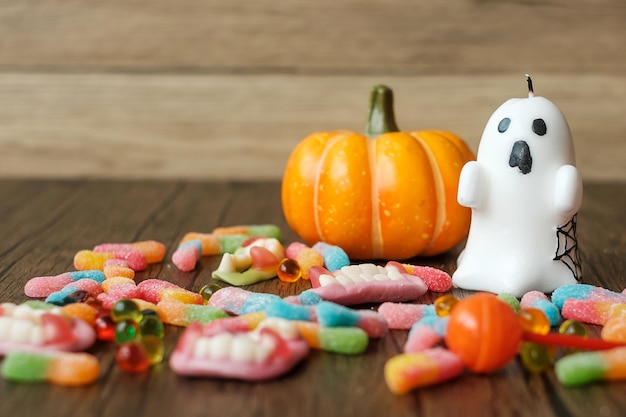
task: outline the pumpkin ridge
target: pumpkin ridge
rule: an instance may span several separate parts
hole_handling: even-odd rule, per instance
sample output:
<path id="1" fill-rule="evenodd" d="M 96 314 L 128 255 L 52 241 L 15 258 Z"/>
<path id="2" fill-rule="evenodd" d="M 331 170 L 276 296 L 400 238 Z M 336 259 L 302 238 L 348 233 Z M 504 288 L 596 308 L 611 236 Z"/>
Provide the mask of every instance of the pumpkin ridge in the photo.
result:
<path id="1" fill-rule="evenodd" d="M 377 171 L 376 166 L 376 139 L 366 138 L 366 147 L 368 155 L 371 183 L 371 207 L 372 211 L 371 220 L 371 242 L 372 257 L 377 258 L 381 258 L 383 255 L 383 250 L 384 244 L 383 240 L 382 227 L 380 219 L 379 201 L 380 199 L 379 195 Z"/>
<path id="2" fill-rule="evenodd" d="M 351 131 L 339 131 L 330 137 L 324 148 L 323 152 L 318 162 L 314 178 L 315 178 L 315 183 L 313 189 L 314 224 L 320 241 L 326 241 L 326 237 L 323 233 L 319 213 L 319 194 L 321 174 L 324 167 L 328 155 L 333 146 L 343 139 L 353 134 Z"/>
<path id="3" fill-rule="evenodd" d="M 446 201 L 445 188 L 442 174 L 441 173 L 438 162 L 433 153 L 430 147 L 419 135 L 420 132 L 408 132 L 414 139 L 418 141 L 423 148 L 430 164 L 435 184 L 435 190 L 437 205 L 435 224 L 430 242 L 423 251 L 428 250 L 436 241 L 443 229 L 446 217 Z"/>

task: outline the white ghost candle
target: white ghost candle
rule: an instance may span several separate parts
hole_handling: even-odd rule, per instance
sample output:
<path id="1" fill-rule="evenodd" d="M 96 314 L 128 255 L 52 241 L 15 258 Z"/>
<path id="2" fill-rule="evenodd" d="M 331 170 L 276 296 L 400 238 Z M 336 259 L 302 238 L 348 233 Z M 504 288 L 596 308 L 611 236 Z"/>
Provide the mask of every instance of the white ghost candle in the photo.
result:
<path id="1" fill-rule="evenodd" d="M 466 246 L 457 261 L 457 269 L 453 276 L 453 285 L 464 289 L 513 294 L 519 297 L 531 290 L 550 292 L 562 285 L 575 283 L 581 280 L 581 266 L 576 237 L 576 215 L 582 203 L 582 182 L 575 164 L 574 146 L 567 121 L 555 104 L 543 97 L 534 96 L 531 78 L 527 76 L 529 92 L 528 98 L 511 99 L 502 104 L 488 120 L 479 145 L 476 161 L 469 162 L 462 169 L 457 196 L 460 204 L 472 209 L 471 224 Z"/>

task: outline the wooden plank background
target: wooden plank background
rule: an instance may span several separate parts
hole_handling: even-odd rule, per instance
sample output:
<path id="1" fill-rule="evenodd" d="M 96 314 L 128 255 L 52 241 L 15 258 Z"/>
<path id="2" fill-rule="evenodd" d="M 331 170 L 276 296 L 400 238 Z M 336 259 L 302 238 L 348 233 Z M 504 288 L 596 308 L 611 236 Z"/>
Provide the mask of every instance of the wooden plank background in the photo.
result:
<path id="1" fill-rule="evenodd" d="M 382 82 L 395 89 L 397 121 L 403 130 L 446 129 L 463 136 L 475 151 L 487 118 L 506 98 L 526 96 L 524 72 L 533 75 L 536 94 L 546 96 L 562 108 L 572 128 L 580 171 L 586 180 L 625 180 L 626 132 L 626 3 L 622 0 L 446 0 L 344 0 L 244 0 L 112 0 L 100 3 L 76 0 L 0 0 L 0 178 L 279 179 L 291 149 L 305 136 L 318 130 L 363 129 L 370 86 Z"/>

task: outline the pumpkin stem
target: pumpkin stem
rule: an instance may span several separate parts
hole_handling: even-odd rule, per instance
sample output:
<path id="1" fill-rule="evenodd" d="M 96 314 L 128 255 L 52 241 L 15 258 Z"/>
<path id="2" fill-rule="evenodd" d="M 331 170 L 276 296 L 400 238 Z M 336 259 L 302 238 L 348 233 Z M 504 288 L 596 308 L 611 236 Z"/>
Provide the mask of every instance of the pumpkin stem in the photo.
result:
<path id="1" fill-rule="evenodd" d="M 396 124 L 393 105 L 393 93 L 391 89 L 384 85 L 377 85 L 372 88 L 370 99 L 370 105 L 369 114 L 365 129 L 365 133 L 368 137 L 373 138 L 377 137 L 385 133 L 394 132 L 398 132 L 399 128 Z"/>

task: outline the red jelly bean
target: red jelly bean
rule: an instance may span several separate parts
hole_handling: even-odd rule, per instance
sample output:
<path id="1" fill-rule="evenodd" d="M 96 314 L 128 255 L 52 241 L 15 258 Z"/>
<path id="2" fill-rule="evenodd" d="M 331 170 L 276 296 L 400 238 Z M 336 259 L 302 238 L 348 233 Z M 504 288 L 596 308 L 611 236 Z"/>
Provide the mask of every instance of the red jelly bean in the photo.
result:
<path id="1" fill-rule="evenodd" d="M 95 328 L 98 339 L 104 341 L 115 341 L 115 336 L 116 332 L 115 327 L 115 322 L 111 319 L 109 315 L 102 315 L 96 319 L 95 324 Z"/>
<path id="2" fill-rule="evenodd" d="M 151 361 L 145 351 L 144 347 L 138 342 L 127 342 L 118 346 L 115 357 L 117 364 L 124 372 L 133 373 L 143 373 L 150 367 Z"/>

